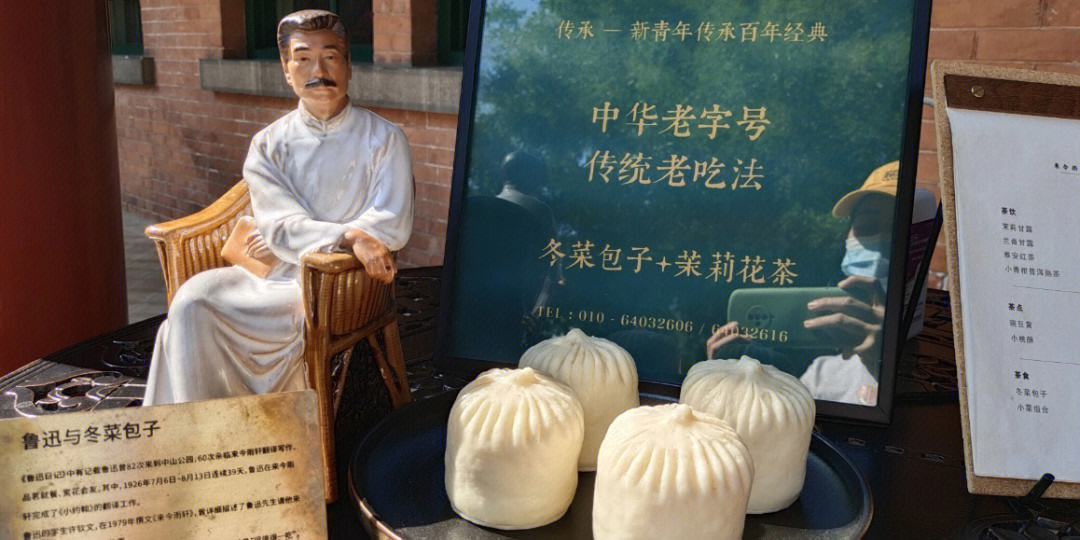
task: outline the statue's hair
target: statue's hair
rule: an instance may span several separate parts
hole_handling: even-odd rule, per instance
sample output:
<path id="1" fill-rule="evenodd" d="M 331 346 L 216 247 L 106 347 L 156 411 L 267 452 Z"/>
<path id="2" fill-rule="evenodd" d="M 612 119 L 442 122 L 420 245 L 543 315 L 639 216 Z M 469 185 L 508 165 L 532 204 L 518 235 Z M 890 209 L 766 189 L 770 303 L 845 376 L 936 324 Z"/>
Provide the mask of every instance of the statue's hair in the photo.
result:
<path id="1" fill-rule="evenodd" d="M 349 58 L 347 29 L 339 16 L 331 12 L 323 10 L 311 9 L 292 13 L 282 18 L 277 27 L 277 41 L 281 58 L 285 60 L 290 57 L 289 42 L 292 34 L 298 31 L 308 31 L 331 30 L 343 40 L 345 44 L 344 55 Z"/>

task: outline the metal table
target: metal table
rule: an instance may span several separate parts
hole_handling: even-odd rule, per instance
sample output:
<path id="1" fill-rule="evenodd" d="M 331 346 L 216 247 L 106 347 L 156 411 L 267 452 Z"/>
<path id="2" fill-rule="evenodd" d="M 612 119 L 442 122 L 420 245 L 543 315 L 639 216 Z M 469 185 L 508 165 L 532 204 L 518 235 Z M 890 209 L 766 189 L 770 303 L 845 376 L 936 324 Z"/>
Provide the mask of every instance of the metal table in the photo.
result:
<path id="1" fill-rule="evenodd" d="M 969 495 L 966 491 L 948 294 L 941 291 L 929 291 L 924 332 L 907 343 L 897 368 L 897 393 L 891 425 L 879 426 L 821 420 L 815 428 L 835 443 L 859 466 L 872 488 L 875 512 L 867 538 L 1050 538 L 1039 535 L 1080 519 L 1080 507 L 1075 502 L 1049 501 L 1038 517 L 1022 521 L 1017 515 L 1029 513 L 1007 498 Z M 43 415 L 106 408 L 139 406 L 145 386 L 145 370 L 162 315 L 128 326 L 49 355 L 0 378 L 0 418 Z M 445 390 L 460 388 L 468 381 L 434 369 L 432 360 L 441 268 L 404 269 L 397 278 L 397 299 L 402 342 L 414 399 L 424 399 Z M 338 420 L 339 477 L 343 480 L 354 446 L 389 409 L 380 393 L 381 381 L 361 352 L 354 360 L 350 372 L 351 400 L 344 400 Z M 352 502 L 346 495 L 328 507 L 330 538 L 364 538 L 364 534 Z"/>

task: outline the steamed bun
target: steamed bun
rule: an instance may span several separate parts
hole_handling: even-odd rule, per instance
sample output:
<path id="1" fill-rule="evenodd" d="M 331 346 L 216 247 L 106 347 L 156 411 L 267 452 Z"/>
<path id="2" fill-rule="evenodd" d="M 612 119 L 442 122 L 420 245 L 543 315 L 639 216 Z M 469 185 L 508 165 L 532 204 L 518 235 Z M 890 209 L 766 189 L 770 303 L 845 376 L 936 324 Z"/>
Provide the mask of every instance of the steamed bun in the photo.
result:
<path id="1" fill-rule="evenodd" d="M 694 410 L 687 405 L 669 404 L 652 407 L 639 407 L 623 413 L 612 422 L 600 448 L 596 474 L 593 509 L 593 535 L 596 540 L 724 540 L 740 538 L 744 527 L 746 507 L 755 469 L 749 451 L 729 425 L 712 415 Z"/>
<path id="2" fill-rule="evenodd" d="M 488 370 L 462 389 L 450 411 L 445 459 L 447 493 L 453 509 L 465 519 L 481 525 L 502 529 L 523 529 L 541 526 L 559 519 L 569 507 L 577 486 L 577 462 L 584 434 L 584 415 L 580 404 L 569 387 L 531 368 Z"/>
<path id="3" fill-rule="evenodd" d="M 815 403 L 809 391 L 795 377 L 744 355 L 740 360 L 708 360 L 691 366 L 681 389 L 680 403 L 688 404 L 697 410 L 712 414 L 731 424 L 750 450 L 756 470 L 747 512 L 754 514 L 772 512 L 788 507 L 798 498 L 803 486 L 808 452 L 815 415 Z"/>
<path id="4" fill-rule="evenodd" d="M 527 350 L 519 362 L 519 367 L 531 367 L 548 374 L 567 385 L 575 392 L 583 407 L 585 418 L 585 436 L 578 464 L 580 471 L 593 471 L 596 467 L 598 450 L 610 423 L 621 413 L 639 405 L 638 377 L 634 361 L 626 350 L 606 339 L 590 337 L 578 329 L 572 329 L 568 334 L 541 341 Z"/>

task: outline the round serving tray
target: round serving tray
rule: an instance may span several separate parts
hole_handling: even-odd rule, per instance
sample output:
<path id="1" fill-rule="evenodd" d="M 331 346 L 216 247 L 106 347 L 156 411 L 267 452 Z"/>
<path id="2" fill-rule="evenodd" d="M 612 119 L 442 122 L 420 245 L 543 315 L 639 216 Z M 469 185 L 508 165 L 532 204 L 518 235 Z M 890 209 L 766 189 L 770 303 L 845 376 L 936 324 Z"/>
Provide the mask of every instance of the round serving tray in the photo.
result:
<path id="1" fill-rule="evenodd" d="M 458 391 L 451 391 L 410 404 L 390 414 L 366 436 L 350 463 L 349 484 L 351 495 L 369 532 L 375 539 L 414 540 L 475 540 L 530 539 L 588 540 L 592 538 L 591 517 L 595 473 L 580 473 L 578 489 L 567 514 L 553 524 L 529 530 L 505 531 L 479 526 L 464 520 L 452 510 L 444 488 L 444 459 L 447 421 Z M 815 432 L 811 443 L 804 486 L 799 498 L 792 506 L 779 512 L 747 517 L 743 538 L 812 539 L 860 538 L 870 523 L 872 508 L 870 492 L 865 480 L 853 463 L 828 441 Z M 653 405 L 671 400 L 643 394 L 641 402 Z"/>

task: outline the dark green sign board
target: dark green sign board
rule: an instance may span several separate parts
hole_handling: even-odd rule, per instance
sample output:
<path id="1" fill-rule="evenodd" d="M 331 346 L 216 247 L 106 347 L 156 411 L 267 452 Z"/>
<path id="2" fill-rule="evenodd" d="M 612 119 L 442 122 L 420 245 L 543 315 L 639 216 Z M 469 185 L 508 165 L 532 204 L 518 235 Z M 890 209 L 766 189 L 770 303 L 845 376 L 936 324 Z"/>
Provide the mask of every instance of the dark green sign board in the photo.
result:
<path id="1" fill-rule="evenodd" d="M 438 354 L 446 359 L 514 364 L 529 345 L 575 327 L 619 343 L 633 354 L 642 380 L 678 385 L 694 362 L 749 354 L 802 378 L 822 401 L 846 403 L 823 411 L 872 418 L 887 418 L 895 360 L 918 131 L 929 9 L 924 0 L 873 0 L 846 2 L 819 0 L 659 1 L 494 0 L 474 3 L 465 72 L 447 246 Z M 864 187 L 873 170 L 900 159 L 900 174 L 881 172 Z M 853 207 L 836 204 L 852 192 Z"/>

